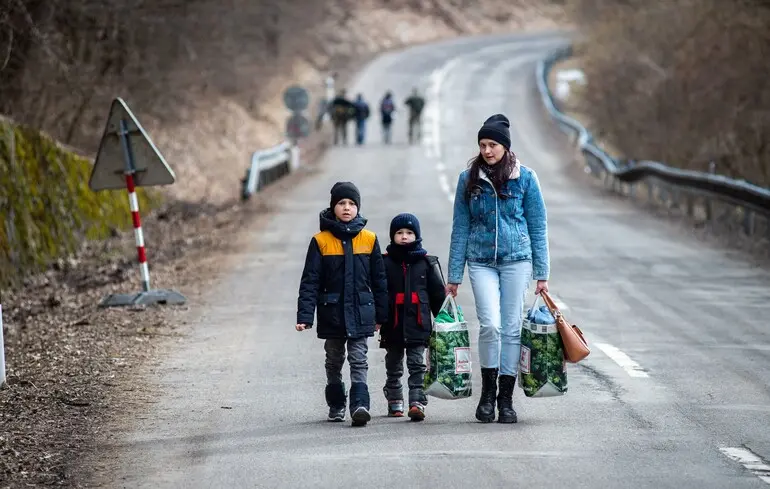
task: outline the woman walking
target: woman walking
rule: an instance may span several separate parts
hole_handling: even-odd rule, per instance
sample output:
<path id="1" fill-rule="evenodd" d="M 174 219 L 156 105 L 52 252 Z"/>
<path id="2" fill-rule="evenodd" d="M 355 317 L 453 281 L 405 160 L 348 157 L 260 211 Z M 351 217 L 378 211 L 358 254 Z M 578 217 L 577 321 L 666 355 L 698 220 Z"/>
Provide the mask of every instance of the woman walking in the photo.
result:
<path id="1" fill-rule="evenodd" d="M 537 281 L 535 294 L 548 290 L 548 279 L 550 270 L 546 209 L 535 171 L 522 165 L 511 150 L 510 123 L 504 115 L 496 114 L 486 120 L 478 133 L 479 153 L 459 176 L 456 190 L 450 248 L 447 292 L 455 296 L 462 280 L 466 261 L 480 326 L 478 344 L 482 378 L 482 391 L 475 417 L 483 423 L 495 420 L 495 401 L 498 409 L 498 423 L 517 423 L 517 418 L 512 399 L 520 357 L 520 335 L 525 295 L 531 279 Z"/>

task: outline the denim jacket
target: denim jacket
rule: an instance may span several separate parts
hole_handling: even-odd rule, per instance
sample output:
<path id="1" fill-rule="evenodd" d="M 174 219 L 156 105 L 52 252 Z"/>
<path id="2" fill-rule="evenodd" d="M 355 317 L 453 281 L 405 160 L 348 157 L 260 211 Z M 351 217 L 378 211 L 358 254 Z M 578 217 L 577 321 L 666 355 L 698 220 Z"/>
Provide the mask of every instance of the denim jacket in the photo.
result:
<path id="1" fill-rule="evenodd" d="M 467 201 L 465 192 L 470 170 L 463 171 L 458 178 L 455 197 L 449 259 L 448 282 L 461 284 L 466 261 L 491 265 L 500 265 L 523 260 L 533 261 L 533 280 L 548 280 L 550 267 L 546 208 L 537 176 L 533 169 L 518 164 L 516 170 L 504 187 L 505 198 L 500 198 L 491 182 L 482 171 L 479 186 L 473 189 Z"/>

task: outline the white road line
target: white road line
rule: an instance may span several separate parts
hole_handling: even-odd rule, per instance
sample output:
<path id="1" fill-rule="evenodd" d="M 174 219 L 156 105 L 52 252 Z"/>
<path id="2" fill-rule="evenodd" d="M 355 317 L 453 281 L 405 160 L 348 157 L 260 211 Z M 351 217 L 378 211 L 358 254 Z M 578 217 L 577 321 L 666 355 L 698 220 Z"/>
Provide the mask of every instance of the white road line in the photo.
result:
<path id="1" fill-rule="evenodd" d="M 638 363 L 634 361 L 626 354 L 614 346 L 607 343 L 595 343 L 595 345 L 632 377 L 643 378 L 649 377 L 648 373 L 644 371 Z"/>
<path id="2" fill-rule="evenodd" d="M 739 463 L 765 483 L 770 484 L 770 465 L 752 451 L 744 447 L 720 447 L 719 450 L 728 458 Z"/>
<path id="3" fill-rule="evenodd" d="M 443 173 L 439 173 L 439 184 L 442 190 L 445 194 L 449 198 L 453 197 L 449 183 L 447 176 Z M 451 199 L 453 202 L 453 198 Z"/>

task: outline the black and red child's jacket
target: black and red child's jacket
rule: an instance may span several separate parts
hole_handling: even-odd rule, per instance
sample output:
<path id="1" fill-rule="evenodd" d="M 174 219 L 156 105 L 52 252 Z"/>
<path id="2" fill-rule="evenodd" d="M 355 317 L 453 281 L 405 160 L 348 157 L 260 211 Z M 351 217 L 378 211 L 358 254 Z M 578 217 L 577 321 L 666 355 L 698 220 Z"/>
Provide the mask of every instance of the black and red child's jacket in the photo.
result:
<path id="1" fill-rule="evenodd" d="M 432 329 L 432 315 L 437 315 L 445 299 L 445 289 L 437 257 L 428 255 L 418 242 L 407 245 L 390 244 L 387 248 L 387 253 L 383 255 L 388 287 L 388 321 L 382 325 L 380 332 L 380 347 L 384 348 L 423 345 L 427 346 Z"/>

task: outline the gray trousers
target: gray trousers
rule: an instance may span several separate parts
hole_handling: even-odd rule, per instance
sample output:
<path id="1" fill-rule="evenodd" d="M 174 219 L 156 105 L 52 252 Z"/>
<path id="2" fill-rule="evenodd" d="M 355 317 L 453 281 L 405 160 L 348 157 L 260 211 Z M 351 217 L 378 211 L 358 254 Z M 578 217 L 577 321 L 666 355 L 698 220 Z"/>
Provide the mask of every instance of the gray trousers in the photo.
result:
<path id="1" fill-rule="evenodd" d="M 406 352 L 406 362 L 408 371 L 409 403 L 418 402 L 426 405 L 428 401 L 423 390 L 423 385 L 426 368 L 424 355 L 426 347 L 420 345 L 414 346 L 387 348 L 385 359 L 387 378 L 383 391 L 386 398 L 390 401 L 403 400 L 403 393 L 401 379 L 404 372 L 403 360 Z"/>
<path id="2" fill-rule="evenodd" d="M 350 379 L 351 383 L 367 383 L 367 379 L 368 365 L 367 361 L 368 347 L 367 337 L 352 339 L 325 339 L 325 346 L 326 357 L 325 364 L 327 379 L 327 384 L 343 384 L 342 371 L 345 359 L 346 347 L 347 345 L 347 357 L 350 370 Z"/>

